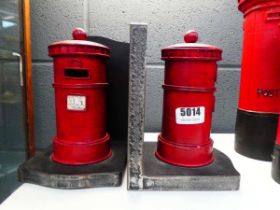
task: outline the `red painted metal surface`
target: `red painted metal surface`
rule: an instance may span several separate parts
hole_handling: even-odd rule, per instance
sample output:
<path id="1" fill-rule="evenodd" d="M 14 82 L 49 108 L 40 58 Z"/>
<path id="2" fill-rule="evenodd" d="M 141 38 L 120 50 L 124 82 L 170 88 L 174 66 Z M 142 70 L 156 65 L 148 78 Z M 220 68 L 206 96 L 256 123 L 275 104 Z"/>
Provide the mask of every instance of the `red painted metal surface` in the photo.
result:
<path id="1" fill-rule="evenodd" d="M 64 164 L 74 165 L 78 165 L 94 163 L 102 161 L 108 158 L 112 153 L 109 146 L 110 135 L 106 131 L 106 88 L 108 85 L 106 78 L 106 60 L 110 55 L 109 49 L 105 46 L 94 42 L 86 41 L 87 35 L 85 31 L 80 28 L 76 28 L 72 33 L 74 40 L 68 40 L 54 43 L 49 46 L 49 56 L 53 57 L 54 67 L 54 82 L 53 86 L 55 91 L 56 119 L 57 134 L 54 140 L 52 157 L 54 161 Z"/>
<path id="2" fill-rule="evenodd" d="M 242 66 L 240 88 L 239 109 L 246 111 L 249 111 L 263 113 L 279 113 L 280 109 L 280 48 L 280 0 L 239 0 L 239 10 L 244 13 L 244 21 L 243 25 L 244 35 L 243 49 Z"/>
<path id="3" fill-rule="evenodd" d="M 165 60 L 164 95 L 163 108 L 162 131 L 158 139 L 158 144 L 156 152 L 156 156 L 160 159 L 168 163 L 175 165 L 189 167 L 198 167 L 210 164 L 213 160 L 213 142 L 210 137 L 211 121 L 214 108 L 215 98 L 214 94 L 215 90 L 215 84 L 217 76 L 217 66 L 216 61 L 221 60 L 222 50 L 214 46 L 199 43 L 195 43 L 198 39 L 198 34 L 194 31 L 188 31 L 184 38 L 186 43 L 178 44 L 167 47 L 162 50 L 162 59 Z"/>

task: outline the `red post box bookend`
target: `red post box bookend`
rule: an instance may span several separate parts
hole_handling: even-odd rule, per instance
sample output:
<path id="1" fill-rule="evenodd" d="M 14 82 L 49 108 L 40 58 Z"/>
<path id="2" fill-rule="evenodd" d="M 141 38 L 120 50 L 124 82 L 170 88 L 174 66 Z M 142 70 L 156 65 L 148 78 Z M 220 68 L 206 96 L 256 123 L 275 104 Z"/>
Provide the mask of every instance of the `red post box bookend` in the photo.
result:
<path id="1" fill-rule="evenodd" d="M 215 84 L 217 76 L 217 66 L 216 61 L 221 60 L 222 50 L 214 46 L 198 43 L 196 43 L 198 39 L 198 34 L 194 31 L 188 31 L 184 38 L 186 43 L 172 45 L 162 50 L 162 59 L 165 60 L 165 73 L 163 89 L 164 89 L 162 128 L 161 134 L 159 136 L 157 149 L 155 153 L 157 157 L 165 162 L 175 165 L 189 167 L 198 167 L 210 164 L 214 161 L 213 152 L 213 142 L 210 136 L 212 113 L 214 109 L 215 98 L 214 94 L 215 90 Z"/>
<path id="2" fill-rule="evenodd" d="M 49 56 L 53 57 L 54 61 L 54 82 L 53 86 L 55 91 L 56 119 L 57 134 L 54 140 L 52 157 L 54 161 L 64 164 L 75 165 L 89 164 L 99 162 L 110 157 L 112 153 L 109 144 L 110 135 L 106 131 L 106 88 L 108 85 L 106 75 L 106 61 L 110 55 L 109 47 L 93 42 L 87 41 L 87 35 L 84 30 L 80 28 L 76 28 L 73 32 L 73 36 L 74 40 L 67 40 L 53 43 L 49 47 Z"/>

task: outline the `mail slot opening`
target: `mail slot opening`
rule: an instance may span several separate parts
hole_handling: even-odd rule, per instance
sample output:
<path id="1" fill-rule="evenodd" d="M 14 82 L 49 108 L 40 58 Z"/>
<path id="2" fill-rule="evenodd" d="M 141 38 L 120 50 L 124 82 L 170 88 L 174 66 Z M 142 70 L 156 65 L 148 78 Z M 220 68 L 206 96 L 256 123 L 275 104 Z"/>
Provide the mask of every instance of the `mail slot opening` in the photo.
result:
<path id="1" fill-rule="evenodd" d="M 88 78 L 89 76 L 88 70 L 86 69 L 65 69 L 64 75 L 67 77 L 80 78 Z"/>

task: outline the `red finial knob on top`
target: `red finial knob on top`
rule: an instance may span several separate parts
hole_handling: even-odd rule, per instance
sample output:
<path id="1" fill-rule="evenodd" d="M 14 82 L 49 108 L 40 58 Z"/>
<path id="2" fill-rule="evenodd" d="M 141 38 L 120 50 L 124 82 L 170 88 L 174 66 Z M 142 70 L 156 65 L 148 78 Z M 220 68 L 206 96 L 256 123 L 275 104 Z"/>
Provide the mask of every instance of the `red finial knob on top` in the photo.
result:
<path id="1" fill-rule="evenodd" d="M 187 43 L 196 43 L 198 39 L 198 33 L 194 30 L 189 30 L 189 32 L 188 30 L 184 36 L 184 41 Z"/>
<path id="2" fill-rule="evenodd" d="M 87 40 L 87 35 L 86 31 L 82 28 L 75 28 L 72 33 L 72 36 L 74 40 Z"/>

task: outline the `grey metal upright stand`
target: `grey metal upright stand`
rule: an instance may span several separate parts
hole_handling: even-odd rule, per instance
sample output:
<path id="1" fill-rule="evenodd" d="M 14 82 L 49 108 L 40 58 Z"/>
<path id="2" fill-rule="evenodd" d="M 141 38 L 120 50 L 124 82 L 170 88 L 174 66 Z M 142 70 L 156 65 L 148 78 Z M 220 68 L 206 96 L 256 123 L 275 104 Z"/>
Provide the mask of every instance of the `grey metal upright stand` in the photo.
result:
<path id="1" fill-rule="evenodd" d="M 128 131 L 128 189 L 131 190 L 235 190 L 239 189 L 240 176 L 227 156 L 218 150 L 214 150 L 215 161 L 211 165 L 198 168 L 191 168 L 179 167 L 168 164 L 157 159 L 154 154 L 156 147 L 156 143 L 152 142 L 144 142 L 144 126 L 145 104 L 145 87 L 146 77 L 145 60 L 147 44 L 147 24 L 131 24 L 130 29 L 130 54 L 129 69 L 129 96 Z"/>

